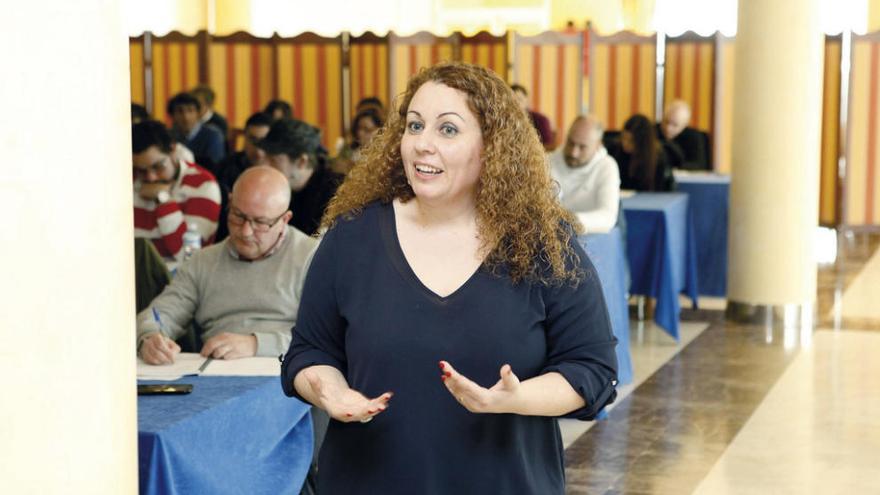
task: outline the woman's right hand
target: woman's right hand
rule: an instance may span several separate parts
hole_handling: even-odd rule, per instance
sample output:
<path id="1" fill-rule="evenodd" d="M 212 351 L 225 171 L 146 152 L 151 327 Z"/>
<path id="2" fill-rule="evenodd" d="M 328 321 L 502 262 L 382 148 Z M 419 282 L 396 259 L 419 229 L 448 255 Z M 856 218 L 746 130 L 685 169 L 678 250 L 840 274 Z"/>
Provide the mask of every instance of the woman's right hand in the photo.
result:
<path id="1" fill-rule="evenodd" d="M 313 403 L 327 412 L 332 418 L 342 422 L 350 422 L 359 421 L 364 423 L 368 422 L 375 416 L 385 411 L 393 394 L 392 392 L 386 392 L 378 397 L 370 399 L 359 392 L 349 387 L 345 381 L 326 376 L 313 369 L 306 369 L 302 372 L 311 387 Z"/>

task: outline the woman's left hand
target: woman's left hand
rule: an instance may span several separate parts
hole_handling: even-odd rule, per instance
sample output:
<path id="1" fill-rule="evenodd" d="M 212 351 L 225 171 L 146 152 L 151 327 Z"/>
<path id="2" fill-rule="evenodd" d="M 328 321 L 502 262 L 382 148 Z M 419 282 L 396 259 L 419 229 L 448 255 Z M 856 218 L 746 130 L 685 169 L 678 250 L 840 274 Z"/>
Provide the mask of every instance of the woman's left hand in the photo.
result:
<path id="1" fill-rule="evenodd" d="M 458 402 L 470 412 L 479 413 L 510 413 L 515 412 L 519 397 L 520 387 L 520 381 L 507 363 L 500 368 L 500 380 L 489 389 L 482 387 L 456 371 L 451 364 L 445 361 L 440 361 L 441 379 L 449 391 Z"/>

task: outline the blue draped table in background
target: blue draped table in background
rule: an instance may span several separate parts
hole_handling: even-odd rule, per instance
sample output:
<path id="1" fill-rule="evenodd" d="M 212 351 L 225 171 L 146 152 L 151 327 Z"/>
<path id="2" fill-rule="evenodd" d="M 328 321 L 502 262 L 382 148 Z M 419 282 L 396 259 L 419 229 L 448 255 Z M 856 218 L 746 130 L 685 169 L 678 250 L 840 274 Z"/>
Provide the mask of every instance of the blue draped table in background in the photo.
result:
<path id="1" fill-rule="evenodd" d="M 627 226 L 627 255 L 629 262 L 631 278 L 631 294 L 651 297 L 656 299 L 654 318 L 655 322 L 677 340 L 679 339 L 679 324 L 680 308 L 678 295 L 681 291 L 689 296 L 696 308 L 698 293 L 695 237 L 688 205 L 688 196 L 683 193 L 638 193 L 622 200 Z"/>
<path id="2" fill-rule="evenodd" d="M 580 236 L 578 240 L 597 270 L 608 310 L 613 332 L 619 341 L 616 350 L 618 362 L 618 380 L 620 384 L 628 384 L 632 382 L 633 375 L 630 352 L 629 321 L 627 302 L 627 270 L 625 256 L 619 229 L 616 227 L 608 233 L 602 234 L 592 234 Z"/>
<path id="3" fill-rule="evenodd" d="M 312 426 L 308 405 L 283 395 L 278 377 L 201 377 L 189 376 L 172 383 L 192 383 L 194 389 L 189 395 L 138 396 L 138 431 L 139 485 L 141 494 L 220 494 L 224 493 L 275 494 L 299 494 L 311 461 L 313 446 Z M 170 383 L 144 381 L 140 383 Z"/>
<path id="4" fill-rule="evenodd" d="M 697 253 L 699 294 L 717 297 L 726 297 L 728 238 L 728 222 L 730 183 L 730 176 L 711 174 L 675 174 L 679 191 L 687 193 L 693 218 Z"/>

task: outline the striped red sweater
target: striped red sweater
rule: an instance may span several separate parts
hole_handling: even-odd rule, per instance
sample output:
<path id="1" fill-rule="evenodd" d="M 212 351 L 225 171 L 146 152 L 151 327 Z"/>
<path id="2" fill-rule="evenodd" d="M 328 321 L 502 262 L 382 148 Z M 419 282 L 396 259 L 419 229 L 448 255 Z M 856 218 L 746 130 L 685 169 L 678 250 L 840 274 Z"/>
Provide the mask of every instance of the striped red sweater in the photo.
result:
<path id="1" fill-rule="evenodd" d="M 162 257 L 181 259 L 183 238 L 188 223 L 194 223 L 201 235 L 203 246 L 210 244 L 213 240 L 220 212 L 221 196 L 220 189 L 213 175 L 205 169 L 193 163 L 181 162 L 181 171 L 170 191 L 170 200 L 163 204 L 141 198 L 137 193 L 138 183 L 135 184 L 134 207 L 135 237 L 150 238 Z"/>

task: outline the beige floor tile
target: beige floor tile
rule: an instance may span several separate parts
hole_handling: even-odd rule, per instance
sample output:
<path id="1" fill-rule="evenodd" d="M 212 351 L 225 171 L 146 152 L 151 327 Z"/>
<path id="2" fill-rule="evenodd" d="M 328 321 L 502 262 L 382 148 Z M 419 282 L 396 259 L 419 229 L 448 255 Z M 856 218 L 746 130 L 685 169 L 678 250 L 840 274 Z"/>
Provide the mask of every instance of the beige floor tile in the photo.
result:
<path id="1" fill-rule="evenodd" d="M 612 409 L 658 369 L 686 346 L 704 330 L 709 326 L 705 322 L 680 322 L 681 342 L 677 343 L 666 333 L 651 321 L 641 322 L 630 320 L 630 347 L 633 366 L 633 383 L 618 387 L 618 397 L 608 410 Z M 560 419 L 559 424 L 562 436 L 565 449 L 591 427 L 595 423 L 568 419 Z"/>
<path id="2" fill-rule="evenodd" d="M 816 331 L 811 347 L 801 351 L 696 490 L 698 494 L 772 494 L 880 493 L 880 358 L 880 334 L 870 332 Z"/>

